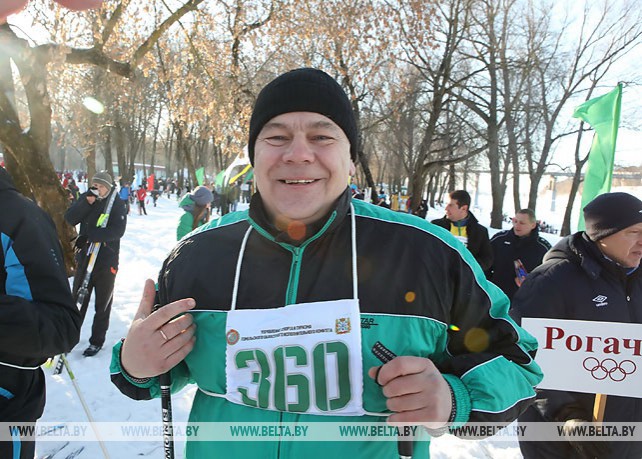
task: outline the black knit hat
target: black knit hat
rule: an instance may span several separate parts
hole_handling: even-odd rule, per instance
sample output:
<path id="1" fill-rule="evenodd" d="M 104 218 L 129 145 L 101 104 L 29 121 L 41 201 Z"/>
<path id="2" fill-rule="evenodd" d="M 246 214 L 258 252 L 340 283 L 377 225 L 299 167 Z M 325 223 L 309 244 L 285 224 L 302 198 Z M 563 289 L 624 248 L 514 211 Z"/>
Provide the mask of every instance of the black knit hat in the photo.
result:
<path id="1" fill-rule="evenodd" d="M 586 233 L 592 241 L 597 241 L 638 223 L 642 223 L 642 201 L 636 197 L 624 192 L 615 192 L 611 193 L 606 193 L 598 196 L 586 205 L 583 210 L 584 214 Z"/>
<path id="2" fill-rule="evenodd" d="M 336 80 L 324 72 L 313 68 L 300 68 L 281 75 L 265 86 L 259 94 L 255 104 L 250 122 L 248 149 L 250 162 L 254 165 L 254 148 L 258 135 L 265 124 L 273 118 L 284 113 L 297 112 L 312 112 L 321 114 L 329 118 L 343 130 L 350 143 L 350 153 L 352 161 L 356 161 L 358 144 L 358 133 L 356 121 L 349 98 Z"/>

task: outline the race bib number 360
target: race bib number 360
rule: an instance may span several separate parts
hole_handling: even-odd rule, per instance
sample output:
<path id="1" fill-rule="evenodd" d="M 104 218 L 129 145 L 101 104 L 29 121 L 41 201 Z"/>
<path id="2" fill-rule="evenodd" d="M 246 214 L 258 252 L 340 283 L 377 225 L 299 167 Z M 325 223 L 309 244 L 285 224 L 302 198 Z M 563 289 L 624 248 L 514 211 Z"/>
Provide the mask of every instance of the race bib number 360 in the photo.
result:
<path id="1" fill-rule="evenodd" d="M 357 300 L 338 300 L 336 301 L 299 304 L 276 309 L 262 310 L 237 310 L 228 312 L 226 328 L 227 351 L 226 360 L 227 399 L 235 403 L 258 408 L 301 413 L 333 415 L 364 415 L 362 404 L 363 382 L 359 309 Z"/>

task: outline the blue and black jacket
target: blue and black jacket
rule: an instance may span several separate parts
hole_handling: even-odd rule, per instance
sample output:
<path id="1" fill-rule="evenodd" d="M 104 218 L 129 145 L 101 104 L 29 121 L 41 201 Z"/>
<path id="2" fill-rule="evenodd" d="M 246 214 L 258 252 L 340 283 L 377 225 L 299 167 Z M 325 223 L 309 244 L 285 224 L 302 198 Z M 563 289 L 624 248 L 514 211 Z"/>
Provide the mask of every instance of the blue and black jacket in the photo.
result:
<path id="1" fill-rule="evenodd" d="M 51 218 L 35 204 L 23 196 L 15 189 L 8 173 L 0 166 L 0 235 L 2 247 L 0 257 L 0 421 L 34 421 L 42 414 L 45 401 L 45 377 L 39 366 L 49 357 L 71 350 L 79 339 L 81 320 L 79 312 L 71 295 L 60 244 Z"/>

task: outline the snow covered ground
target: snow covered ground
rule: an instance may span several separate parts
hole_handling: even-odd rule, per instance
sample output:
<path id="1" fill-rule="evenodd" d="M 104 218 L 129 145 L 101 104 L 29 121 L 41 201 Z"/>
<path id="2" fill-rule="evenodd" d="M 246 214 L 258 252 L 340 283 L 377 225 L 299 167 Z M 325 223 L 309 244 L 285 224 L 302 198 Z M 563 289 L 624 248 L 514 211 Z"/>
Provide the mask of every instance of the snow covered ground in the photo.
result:
<path id="1" fill-rule="evenodd" d="M 139 216 L 134 205 L 128 220 L 127 229 L 121 243 L 120 266 L 116 281 L 115 295 L 105 347 L 94 358 L 83 358 L 82 353 L 87 346 L 93 315 L 93 303 L 89 308 L 88 316 L 83 326 L 79 345 L 67 356 L 94 422 L 142 422 L 161 421 L 160 400 L 134 401 L 122 395 L 110 381 L 109 368 L 112 345 L 125 336 L 138 306 L 145 278 L 156 279 L 158 271 L 164 258 L 175 244 L 175 228 L 181 212 L 174 197 L 170 199 L 160 197 L 157 208 L 148 204 L 148 216 Z M 521 458 L 516 440 L 491 438 L 481 441 L 466 441 L 447 435 L 433 441 L 432 458 Z M 47 377 L 47 403 L 41 422 L 61 424 L 88 421 L 68 374 L 53 376 L 50 370 L 45 370 Z M 37 444 L 37 457 L 92 459 L 104 457 L 97 441 L 44 441 Z M 111 458 L 133 458 L 138 457 L 163 458 L 163 447 L 160 441 L 116 441 L 107 443 L 106 447 Z M 173 413 L 175 422 L 186 422 L 196 388 L 192 386 L 173 397 Z M 488 224 L 487 211 L 480 209 L 474 211 L 483 224 Z M 443 211 L 431 209 L 428 219 L 442 217 Z M 176 443 L 176 458 L 183 458 L 183 444 Z M 553 243 L 559 240 L 558 236 L 546 235 Z"/>

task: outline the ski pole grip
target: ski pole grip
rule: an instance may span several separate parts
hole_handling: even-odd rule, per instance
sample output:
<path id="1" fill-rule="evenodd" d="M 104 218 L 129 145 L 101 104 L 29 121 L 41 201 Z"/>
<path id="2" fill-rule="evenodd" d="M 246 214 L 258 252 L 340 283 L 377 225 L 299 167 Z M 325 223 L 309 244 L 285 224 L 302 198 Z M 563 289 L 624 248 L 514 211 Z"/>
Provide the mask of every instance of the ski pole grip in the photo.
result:
<path id="1" fill-rule="evenodd" d="M 405 435 L 400 434 L 398 437 L 397 447 L 398 445 L 398 454 L 400 459 L 408 459 L 412 458 L 414 445 L 412 439 L 405 439 Z M 371 351 L 382 363 L 386 363 L 397 357 L 392 351 L 387 348 L 378 340 L 374 345 Z M 377 385 L 378 383 L 378 371 L 377 373 Z"/>

